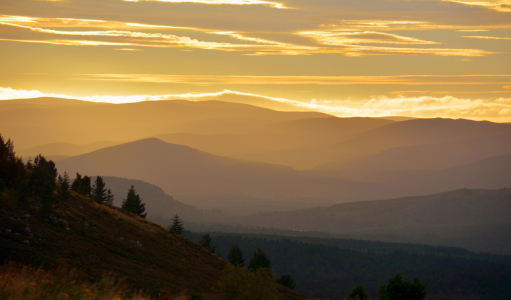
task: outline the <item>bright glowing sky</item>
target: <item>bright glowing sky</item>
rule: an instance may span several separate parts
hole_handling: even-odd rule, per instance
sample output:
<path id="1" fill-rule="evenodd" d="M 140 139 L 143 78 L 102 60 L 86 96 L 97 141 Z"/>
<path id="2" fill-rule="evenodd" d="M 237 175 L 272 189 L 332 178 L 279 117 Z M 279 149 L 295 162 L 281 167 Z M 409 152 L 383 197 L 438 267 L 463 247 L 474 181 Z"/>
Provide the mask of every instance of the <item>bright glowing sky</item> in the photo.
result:
<path id="1" fill-rule="evenodd" d="M 53 94 L 95 101 L 122 102 L 179 98 L 195 100 L 218 99 L 226 95 L 287 102 L 301 109 L 314 109 L 342 116 L 372 116 L 395 115 L 484 119 L 511 123 L 511 0 L 286 0 L 280 1 L 240 0 L 0 0 L 0 100 Z"/>

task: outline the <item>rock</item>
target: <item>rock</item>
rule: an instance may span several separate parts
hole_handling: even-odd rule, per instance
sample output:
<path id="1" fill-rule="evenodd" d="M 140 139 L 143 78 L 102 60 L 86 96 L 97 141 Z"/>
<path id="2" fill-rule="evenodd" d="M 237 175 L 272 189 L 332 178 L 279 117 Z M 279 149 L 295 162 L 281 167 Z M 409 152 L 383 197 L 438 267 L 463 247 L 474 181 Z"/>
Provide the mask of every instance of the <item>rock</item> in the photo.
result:
<path id="1" fill-rule="evenodd" d="M 30 244 L 30 241 L 29 240 L 25 240 L 22 242 L 28 245 Z"/>
<path id="2" fill-rule="evenodd" d="M 30 233 L 31 231 L 31 230 L 28 226 L 27 228 L 26 226 L 25 231 Z"/>

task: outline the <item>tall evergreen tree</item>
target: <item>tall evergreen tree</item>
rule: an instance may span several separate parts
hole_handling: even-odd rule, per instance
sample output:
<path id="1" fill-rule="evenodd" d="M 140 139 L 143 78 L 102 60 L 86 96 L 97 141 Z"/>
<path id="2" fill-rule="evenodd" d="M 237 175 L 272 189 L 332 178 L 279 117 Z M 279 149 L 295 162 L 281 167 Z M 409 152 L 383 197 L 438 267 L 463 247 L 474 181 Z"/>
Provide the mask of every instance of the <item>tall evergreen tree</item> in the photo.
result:
<path id="1" fill-rule="evenodd" d="M 57 192 L 59 200 L 59 202 L 64 202 L 68 200 L 69 198 L 69 191 L 70 185 L 69 181 L 70 181 L 69 175 L 65 171 L 63 175 L 64 176 L 59 175 L 57 180 L 58 186 Z"/>
<path id="2" fill-rule="evenodd" d="M 107 189 L 105 188 L 105 184 L 101 176 L 97 176 L 95 180 L 95 183 L 93 188 L 92 197 L 96 202 L 102 204 L 106 202 L 107 200 Z"/>
<path id="3" fill-rule="evenodd" d="M 5 141 L 0 133 L 0 179 L 5 183 L 5 187 L 12 188 L 16 188 L 20 181 L 24 179 L 26 171 L 25 166 L 22 159 L 16 156 L 14 150 L 14 143 L 10 140 Z"/>
<path id="4" fill-rule="evenodd" d="M 114 200 L 114 196 L 110 189 L 107 190 L 107 191 L 105 203 L 111 205 L 113 205 Z"/>
<path id="5" fill-rule="evenodd" d="M 77 172 L 76 177 L 71 186 L 71 189 L 76 192 L 82 195 L 87 196 L 91 196 L 92 192 L 91 182 L 91 178 L 88 176 L 83 176 L 83 177 L 78 173 Z"/>
<path id="6" fill-rule="evenodd" d="M 122 206 L 121 207 L 126 210 L 138 215 L 144 218 L 146 217 L 147 213 L 145 213 L 145 205 L 140 197 L 136 192 L 133 185 L 132 184 L 130 188 L 128 191 L 127 198 L 123 200 Z"/>
<path id="7" fill-rule="evenodd" d="M 237 244 L 232 244 L 228 254 L 228 262 L 235 266 L 243 268 L 244 266 L 245 258 L 244 260 L 242 251 Z"/>
<path id="8" fill-rule="evenodd" d="M 182 235 L 184 231 L 183 223 L 179 217 L 178 215 L 175 215 L 172 223 L 168 228 L 168 229 L 177 234 Z"/>
<path id="9" fill-rule="evenodd" d="M 211 245 L 212 240 L 210 234 L 209 236 L 209 233 L 203 236 L 202 237 L 202 238 L 199 242 L 200 245 L 204 247 L 212 253 L 215 253 L 216 249 L 217 248 Z"/>
<path id="10" fill-rule="evenodd" d="M 78 193 L 79 192 L 82 179 L 82 176 L 77 171 L 76 176 L 71 185 L 71 189 L 76 192 Z"/>
<path id="11" fill-rule="evenodd" d="M 91 179 L 92 178 L 86 175 L 82 178 L 78 192 L 81 194 L 89 197 L 92 193 Z"/>
<path id="12" fill-rule="evenodd" d="M 271 263 L 269 259 L 267 258 L 265 253 L 262 249 L 258 247 L 254 254 L 253 258 L 251 259 L 249 264 L 248 269 L 252 271 L 255 271 L 261 268 L 266 268 L 271 270 Z"/>

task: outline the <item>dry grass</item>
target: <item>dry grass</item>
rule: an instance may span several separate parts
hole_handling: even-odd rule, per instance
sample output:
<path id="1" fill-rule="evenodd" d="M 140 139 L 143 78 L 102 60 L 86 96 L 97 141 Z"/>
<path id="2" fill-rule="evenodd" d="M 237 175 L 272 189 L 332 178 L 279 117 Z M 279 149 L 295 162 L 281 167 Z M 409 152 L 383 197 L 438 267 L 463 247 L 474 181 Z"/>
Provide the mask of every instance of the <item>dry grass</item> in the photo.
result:
<path id="1" fill-rule="evenodd" d="M 12 262 L 8 262 L 0 267 L 0 299 L 11 300 L 90 300 L 146 300 L 150 299 L 138 293 L 129 292 L 121 280 L 108 276 L 103 276 L 94 282 L 88 282 L 81 279 L 81 273 L 75 269 L 59 268 L 55 267 L 49 271 L 39 268 L 37 269 Z"/>

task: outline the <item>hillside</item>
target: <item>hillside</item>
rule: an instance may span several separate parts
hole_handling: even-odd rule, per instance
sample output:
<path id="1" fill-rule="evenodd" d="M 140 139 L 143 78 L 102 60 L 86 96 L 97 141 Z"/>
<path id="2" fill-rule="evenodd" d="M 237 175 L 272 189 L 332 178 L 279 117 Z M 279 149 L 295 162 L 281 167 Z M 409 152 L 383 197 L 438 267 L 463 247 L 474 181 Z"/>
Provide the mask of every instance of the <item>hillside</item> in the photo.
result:
<path id="1" fill-rule="evenodd" d="M 43 265 L 48 268 L 57 263 L 81 269 L 91 279 L 107 272 L 116 274 L 127 281 L 133 290 L 142 290 L 154 296 L 167 294 L 172 295 L 184 294 L 189 295 L 215 295 L 218 291 L 218 280 L 227 264 L 224 260 L 210 253 L 204 248 L 153 223 L 114 207 L 98 204 L 87 198 L 72 192 L 69 200 L 64 203 L 47 219 L 39 217 L 39 208 L 32 206 L 26 210 L 19 210 L 14 204 L 14 193 L 9 189 L 0 194 L 1 205 L 0 212 L 0 262 L 11 260 L 35 266 Z M 281 294 L 286 299 L 307 299 L 307 297 L 281 287 Z"/>
<path id="2" fill-rule="evenodd" d="M 373 240 L 381 240 L 399 242 L 411 242 L 438 245 L 462 247 L 475 251 L 483 251 L 496 253 L 511 254 L 511 244 L 508 238 L 511 234 L 511 189 L 489 190 L 473 190 L 463 189 L 450 192 L 424 196 L 411 197 L 387 200 L 347 203 L 326 207 L 321 207 L 285 212 L 261 213 L 236 219 L 234 222 L 253 226 L 270 227 L 285 229 L 320 231 L 338 234 L 349 237 Z"/>
<path id="3" fill-rule="evenodd" d="M 261 205 L 274 204 L 260 210 L 269 210 L 286 208 L 291 209 L 300 203 L 300 207 L 307 203 L 311 207 L 321 204 L 332 203 L 333 199 L 341 195 L 346 199 L 353 195 L 353 198 L 371 195 L 371 191 L 366 189 L 367 185 L 376 188 L 370 183 L 363 184 L 353 181 L 338 179 L 333 180 L 321 175 L 297 171 L 289 167 L 243 161 L 218 156 L 196 150 L 189 147 L 166 143 L 158 139 L 152 138 L 102 149 L 58 162 L 58 169 L 72 174 L 76 173 L 139 179 L 161 187 L 166 193 L 185 203 L 189 203 L 187 199 L 201 198 L 205 202 L 211 199 L 238 199 L 237 207 L 248 205 L 257 205 L 259 199 Z"/>
<path id="4" fill-rule="evenodd" d="M 318 166 L 315 170 L 325 170 L 333 172 L 342 177 L 365 180 L 381 180 L 382 176 L 387 176 L 400 171 L 421 170 L 440 170 L 470 164 L 489 157 L 503 155 L 511 153 L 511 135 L 503 135 L 470 139 L 457 140 L 446 142 L 409 146 L 397 147 L 374 154 L 347 160 L 341 163 Z"/>
<path id="5" fill-rule="evenodd" d="M 259 132 L 238 134 L 196 134 L 180 133 L 157 135 L 156 137 L 170 143 L 185 145 L 203 151 L 222 156 L 228 156 L 236 158 L 243 158 L 261 162 L 291 166 L 298 169 L 309 169 L 319 164 L 331 161 L 333 153 L 324 153 L 316 146 L 325 144 L 331 141 L 350 137 L 394 122 L 388 120 L 368 118 L 342 118 L 332 117 L 330 118 L 307 118 L 269 124 L 265 126 L 261 126 Z M 264 158 L 260 153 L 288 152 L 298 152 L 293 156 L 286 156 L 271 158 Z"/>

